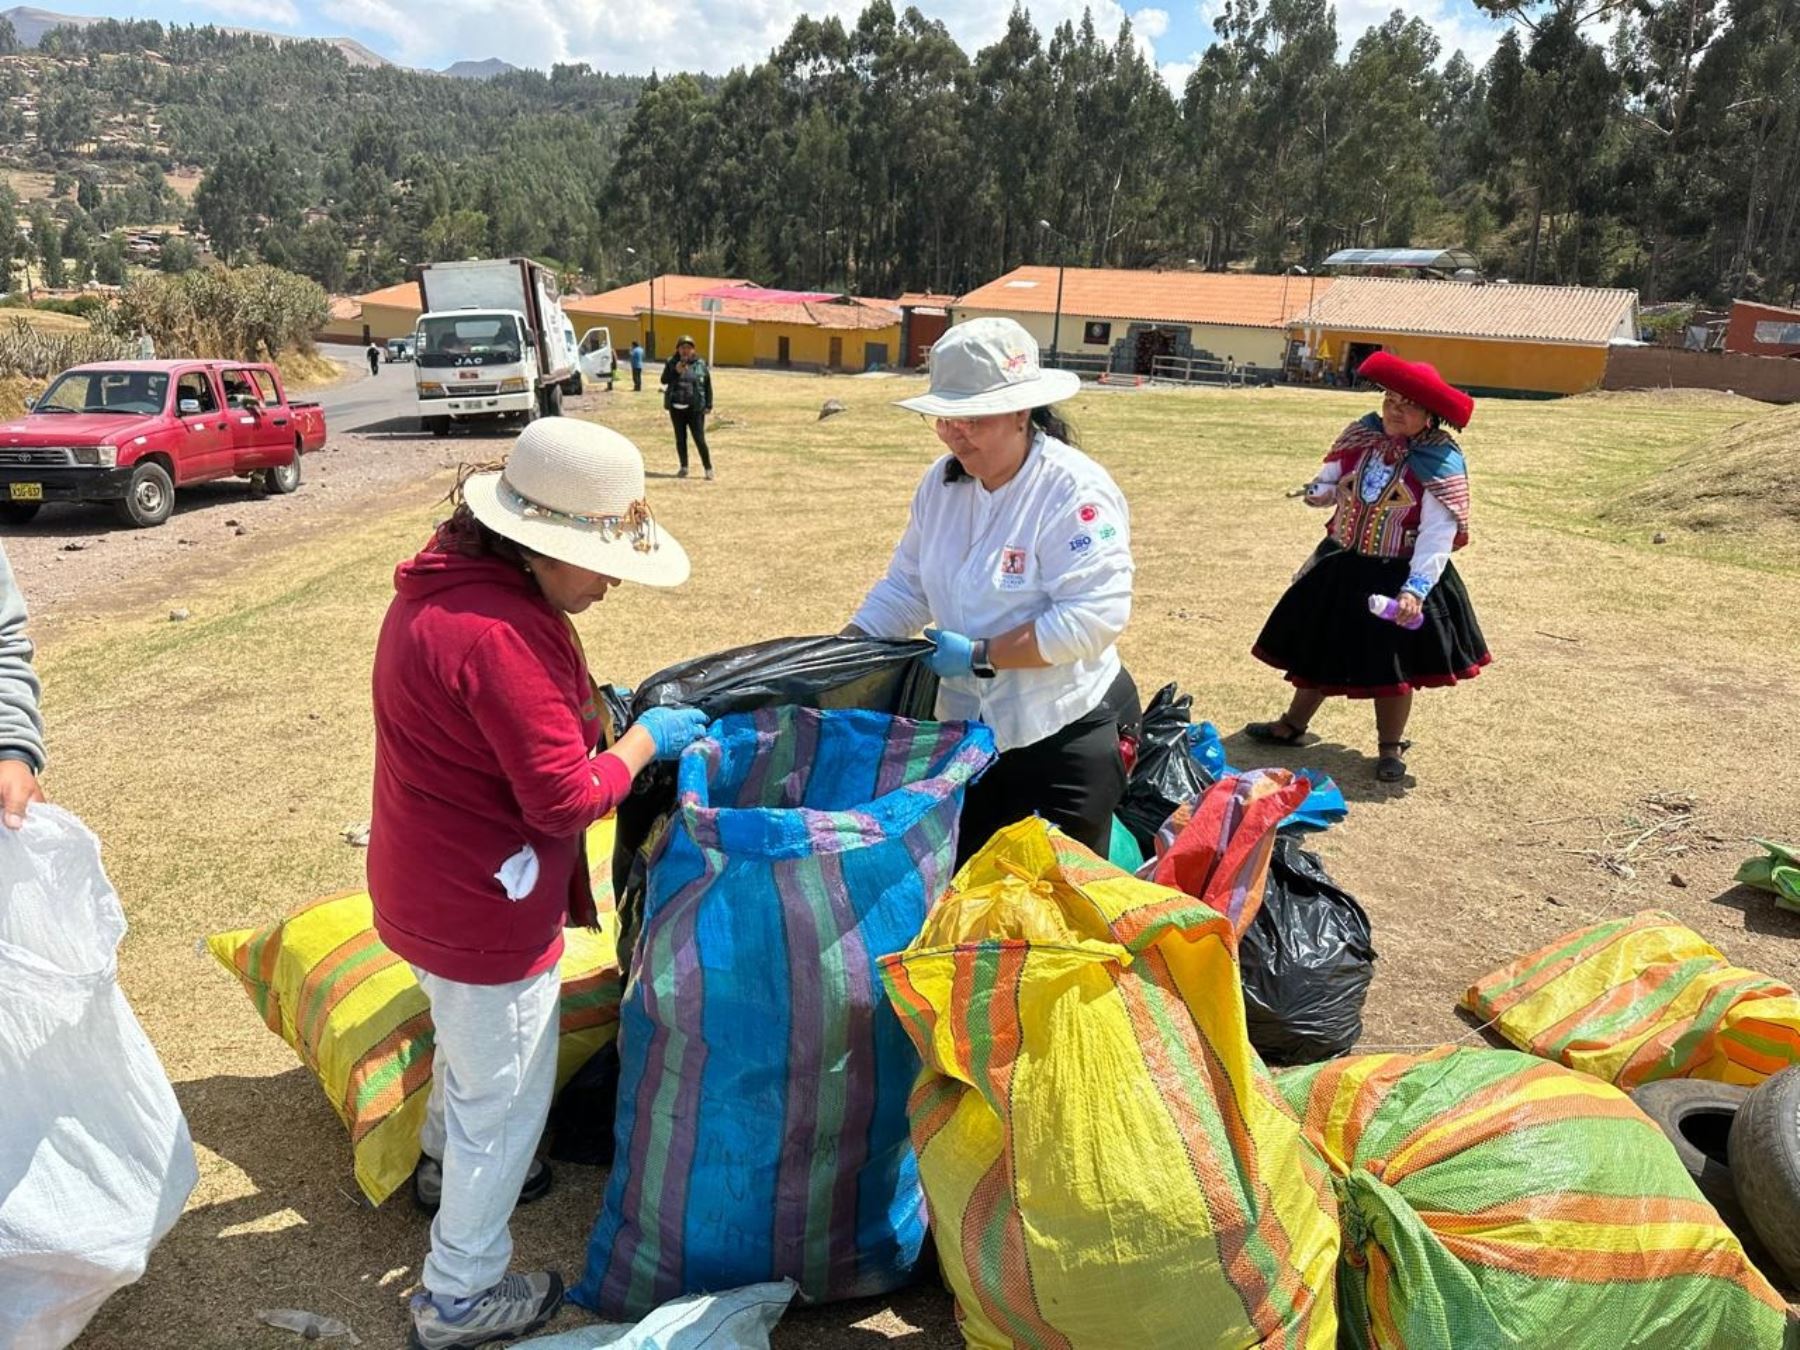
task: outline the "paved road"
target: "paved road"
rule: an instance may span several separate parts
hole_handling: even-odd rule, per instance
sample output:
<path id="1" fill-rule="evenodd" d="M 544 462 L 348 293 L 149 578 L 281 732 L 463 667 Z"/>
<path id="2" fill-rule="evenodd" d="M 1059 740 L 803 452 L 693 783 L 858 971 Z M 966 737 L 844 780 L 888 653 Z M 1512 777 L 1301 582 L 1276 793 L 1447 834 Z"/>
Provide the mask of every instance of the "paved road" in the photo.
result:
<path id="1" fill-rule="evenodd" d="M 418 433 L 413 367 L 410 363 L 383 364 L 377 376 L 368 376 L 366 363 L 359 356 L 344 381 L 320 391 L 314 396 L 324 409 L 330 434 Z"/>

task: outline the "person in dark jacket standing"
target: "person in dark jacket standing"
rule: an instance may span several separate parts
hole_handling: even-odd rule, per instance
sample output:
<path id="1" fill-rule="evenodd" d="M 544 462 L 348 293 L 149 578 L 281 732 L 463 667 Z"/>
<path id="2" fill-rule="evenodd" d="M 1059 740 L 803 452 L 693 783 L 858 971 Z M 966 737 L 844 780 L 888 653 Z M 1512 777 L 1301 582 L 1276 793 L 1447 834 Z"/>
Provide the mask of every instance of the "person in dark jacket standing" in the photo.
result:
<path id="1" fill-rule="evenodd" d="M 679 462 L 678 477 L 688 477 L 688 439 L 691 432 L 707 480 L 714 480 L 714 473 L 705 434 L 705 419 L 713 406 L 713 392 L 709 366 L 698 354 L 694 340 L 686 335 L 678 340 L 676 353 L 666 364 L 661 377 L 665 407 L 669 410 L 674 428 Z"/>
<path id="2" fill-rule="evenodd" d="M 365 355 L 371 377 L 379 375 L 381 361 L 381 350 L 372 340 L 366 348 Z"/>
<path id="3" fill-rule="evenodd" d="M 455 511 L 420 554 L 401 565 L 374 658 L 376 757 L 368 878 L 378 935 L 412 967 L 430 1001 L 436 1050 L 414 1195 L 436 1215 L 411 1317 L 416 1350 L 452 1350 L 524 1333 L 548 1320 L 562 1300 L 563 1282 L 553 1271 L 508 1274 L 511 1210 L 549 1189 L 548 1169 L 533 1158 L 555 1086 L 563 927 L 598 923 L 582 847 L 587 827 L 614 809 L 647 763 L 673 759 L 703 732 L 705 717 L 692 709 L 650 709 L 603 754 L 595 689 L 572 621 L 622 581 L 678 586 L 690 572 L 685 552 L 649 515 L 641 455 L 622 435 L 576 418 L 538 420 L 521 434 L 502 470 L 474 473 L 457 489 Z"/>

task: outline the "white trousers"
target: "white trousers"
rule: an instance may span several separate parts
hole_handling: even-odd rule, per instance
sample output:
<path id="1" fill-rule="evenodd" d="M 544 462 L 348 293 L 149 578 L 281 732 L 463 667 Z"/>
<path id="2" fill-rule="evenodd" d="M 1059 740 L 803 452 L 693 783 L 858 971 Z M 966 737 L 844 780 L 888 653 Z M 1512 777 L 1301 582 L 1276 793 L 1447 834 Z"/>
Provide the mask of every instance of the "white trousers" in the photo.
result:
<path id="1" fill-rule="evenodd" d="M 512 1251 L 509 1221 L 547 1119 L 554 1088 L 559 1024 L 560 969 L 555 966 L 537 977 L 502 985 L 456 983 L 413 967 L 429 999 L 435 1030 L 434 1074 L 421 1141 L 424 1152 L 442 1161 L 442 1203 L 431 1227 L 431 1248 L 423 1268 L 423 1284 L 431 1293 L 449 1298 L 469 1298 L 495 1286 L 506 1272 Z"/>

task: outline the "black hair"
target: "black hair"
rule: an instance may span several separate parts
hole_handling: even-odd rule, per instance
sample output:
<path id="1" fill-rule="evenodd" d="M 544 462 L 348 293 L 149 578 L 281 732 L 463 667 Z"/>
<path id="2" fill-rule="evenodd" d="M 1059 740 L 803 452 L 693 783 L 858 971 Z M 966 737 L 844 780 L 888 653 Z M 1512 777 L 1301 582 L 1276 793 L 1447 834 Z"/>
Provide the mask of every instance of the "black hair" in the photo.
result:
<path id="1" fill-rule="evenodd" d="M 1032 409 L 1030 415 L 1030 424 L 1041 430 L 1047 435 L 1077 448 L 1079 444 L 1074 428 L 1058 413 L 1049 406 L 1040 406 Z"/>

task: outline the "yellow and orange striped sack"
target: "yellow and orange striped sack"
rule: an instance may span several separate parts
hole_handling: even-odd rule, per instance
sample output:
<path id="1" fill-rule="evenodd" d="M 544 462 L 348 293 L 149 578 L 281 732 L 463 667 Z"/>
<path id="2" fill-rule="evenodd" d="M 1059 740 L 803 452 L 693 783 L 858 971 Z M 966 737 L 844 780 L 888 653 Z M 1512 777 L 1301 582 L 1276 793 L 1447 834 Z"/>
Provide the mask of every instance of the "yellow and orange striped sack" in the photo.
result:
<path id="1" fill-rule="evenodd" d="M 1272 1346 L 1329 1350 L 1337 1339 L 1332 1277 L 1340 1239 L 1329 1180 L 1249 1045 L 1229 921 L 1202 901 L 1126 874 L 1036 819 L 1003 829 L 966 865 L 930 913 L 918 941 L 882 962 L 888 994 L 925 1062 L 908 1109 L 938 1252 L 968 1345 L 1096 1350 Z"/>
<path id="2" fill-rule="evenodd" d="M 1496 1350 L 1500 1347 L 1569 1350 L 1793 1350 L 1800 1340 L 1782 1301 L 1697 1189 L 1667 1138 L 1621 1091 L 1592 1077 L 1512 1051 L 1445 1047 L 1424 1056 L 1364 1054 L 1277 1073 L 1276 1081 L 1335 1177 L 1345 1231 L 1337 1294 L 1345 1345 L 1361 1350 Z"/>
<path id="3" fill-rule="evenodd" d="M 369 894 L 361 892 L 314 901 L 268 927 L 218 933 L 206 939 L 209 950 L 242 984 L 266 1025 L 288 1043 L 313 1073 L 350 1134 L 356 1180 L 370 1202 L 378 1205 L 410 1178 L 421 1154 L 419 1141 L 432 1074 L 433 1031 L 427 999 L 408 966 L 376 937 Z M 617 922 L 608 900 L 613 820 L 607 819 L 589 830 L 587 848 L 603 927 L 566 930 L 563 956 L 557 1079 L 559 1090 L 593 1054 L 616 1037 L 621 981 L 616 952 Z"/>
<path id="4" fill-rule="evenodd" d="M 1800 998 L 1790 986 L 1763 974 L 1731 965 L 1722 952 L 1665 912 L 1651 910 L 1578 930 L 1485 976 L 1467 991 L 1462 1004 L 1520 1049 L 1586 1072 L 1626 1090 L 1659 1079 L 1683 1076 L 1751 1086 L 1800 1061 Z"/>

